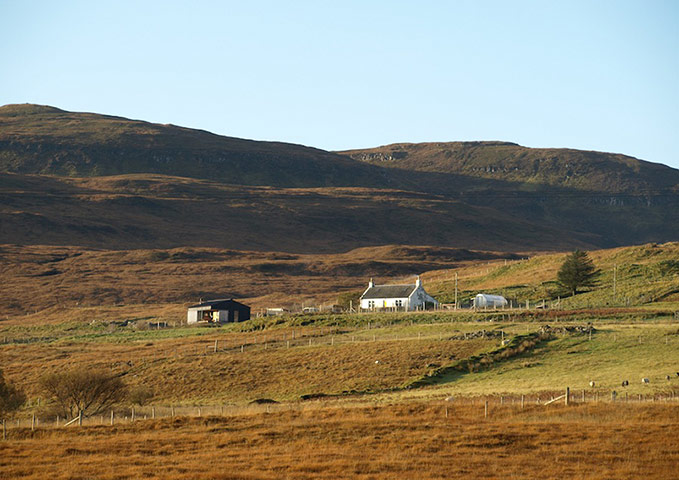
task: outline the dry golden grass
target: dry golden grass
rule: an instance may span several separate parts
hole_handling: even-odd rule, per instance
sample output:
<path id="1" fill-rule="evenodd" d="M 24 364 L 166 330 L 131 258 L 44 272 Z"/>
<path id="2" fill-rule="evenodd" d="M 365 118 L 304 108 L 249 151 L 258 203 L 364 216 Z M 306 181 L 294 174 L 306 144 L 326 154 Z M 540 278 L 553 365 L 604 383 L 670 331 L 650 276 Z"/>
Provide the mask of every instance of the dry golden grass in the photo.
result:
<path id="1" fill-rule="evenodd" d="M 37 429 L 10 429 L 8 441 L 0 442 L 0 477 L 32 479 L 89 479 L 163 478 L 168 480 L 203 479 L 332 479 L 343 478 L 372 479 L 415 478 L 419 479 L 468 478 L 499 479 L 503 478 L 548 479 L 563 478 L 676 479 L 679 460 L 679 438 L 674 434 L 679 426 L 679 406 L 675 404 L 607 404 L 531 406 L 492 406 L 489 418 L 484 420 L 482 403 L 461 401 L 444 405 L 440 403 L 414 403 L 373 406 L 298 408 L 247 413 L 224 417 L 178 418 L 139 422 L 129 425 Z"/>
<path id="2" fill-rule="evenodd" d="M 8 280 L 0 283 L 0 318 L 20 323 L 32 320 L 25 315 L 31 314 L 36 322 L 69 320 L 67 309 L 76 307 L 174 303 L 180 309 L 203 298 L 237 298 L 243 300 L 257 311 L 265 307 L 297 307 L 337 301 L 338 293 L 345 291 L 363 292 L 369 278 L 374 276 L 385 283 L 407 273 L 414 284 L 414 275 L 424 271 L 467 263 L 476 258 L 497 258 L 503 255 L 489 252 L 473 252 L 453 248 L 390 246 L 360 248 L 346 253 L 318 255 L 244 251 L 210 248 L 179 248 L 159 250 L 104 250 L 73 247 L 0 245 L 0 278 Z M 145 314 L 159 316 L 157 311 Z"/>
<path id="3" fill-rule="evenodd" d="M 379 341 L 372 341 L 372 335 L 363 329 L 336 333 L 329 328 L 296 327 L 276 329 L 272 331 L 223 333 L 212 329 L 190 329 L 195 336 L 175 338 L 154 338 L 126 341 L 116 336 L 87 339 L 0 345 L 0 356 L 5 374 L 35 398 L 40 396 L 39 379 L 42 375 L 76 366 L 110 369 L 122 375 L 129 386 L 144 384 L 155 391 L 157 403 L 197 402 L 209 403 L 242 402 L 264 397 L 279 400 L 291 400 L 307 394 L 340 394 L 346 391 L 380 391 L 398 387 L 438 366 L 472 355 L 496 345 L 496 340 L 439 341 L 438 337 L 418 339 L 417 334 L 399 339 L 392 333 L 379 331 Z M 214 353 L 214 341 L 218 340 L 218 352 Z"/>

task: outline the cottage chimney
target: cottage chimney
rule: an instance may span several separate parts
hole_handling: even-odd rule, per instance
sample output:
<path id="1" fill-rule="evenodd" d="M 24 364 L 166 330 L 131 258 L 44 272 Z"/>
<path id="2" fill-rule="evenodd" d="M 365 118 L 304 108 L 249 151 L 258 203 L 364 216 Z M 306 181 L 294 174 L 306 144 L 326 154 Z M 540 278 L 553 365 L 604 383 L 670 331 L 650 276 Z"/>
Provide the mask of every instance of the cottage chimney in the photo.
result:
<path id="1" fill-rule="evenodd" d="M 421 285 L 421 280 L 419 275 L 418 274 L 416 281 L 416 287 L 420 287 Z"/>
<path id="2" fill-rule="evenodd" d="M 370 288 L 374 287 L 373 277 L 372 279 L 371 277 L 368 285 L 369 289 Z"/>

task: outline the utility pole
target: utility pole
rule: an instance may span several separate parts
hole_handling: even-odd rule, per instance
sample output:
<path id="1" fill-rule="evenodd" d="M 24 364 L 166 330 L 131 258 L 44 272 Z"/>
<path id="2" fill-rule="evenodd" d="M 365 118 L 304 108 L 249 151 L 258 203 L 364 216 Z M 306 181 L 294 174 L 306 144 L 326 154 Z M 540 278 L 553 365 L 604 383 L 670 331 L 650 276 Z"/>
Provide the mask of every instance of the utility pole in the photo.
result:
<path id="1" fill-rule="evenodd" d="M 456 271 L 455 276 L 455 308 L 457 311 L 458 307 L 458 274 Z"/>

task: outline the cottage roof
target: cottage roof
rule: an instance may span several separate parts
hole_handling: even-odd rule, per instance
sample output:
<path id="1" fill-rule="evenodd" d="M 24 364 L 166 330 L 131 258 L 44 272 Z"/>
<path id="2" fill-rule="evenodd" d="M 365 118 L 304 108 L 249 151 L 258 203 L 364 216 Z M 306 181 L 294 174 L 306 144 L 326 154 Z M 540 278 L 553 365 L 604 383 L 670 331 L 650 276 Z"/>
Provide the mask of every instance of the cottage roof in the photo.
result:
<path id="1" fill-rule="evenodd" d="M 371 287 L 363 294 L 362 299 L 396 298 L 405 298 L 410 296 L 417 287 L 414 283 L 409 285 L 375 285 Z"/>
<path id="2" fill-rule="evenodd" d="M 245 307 L 247 306 L 232 299 L 218 299 L 216 300 L 210 300 L 202 302 L 198 304 L 192 305 L 188 307 L 189 309 L 194 308 L 200 308 L 209 307 L 217 310 L 229 307 L 230 306 L 236 306 Z"/>

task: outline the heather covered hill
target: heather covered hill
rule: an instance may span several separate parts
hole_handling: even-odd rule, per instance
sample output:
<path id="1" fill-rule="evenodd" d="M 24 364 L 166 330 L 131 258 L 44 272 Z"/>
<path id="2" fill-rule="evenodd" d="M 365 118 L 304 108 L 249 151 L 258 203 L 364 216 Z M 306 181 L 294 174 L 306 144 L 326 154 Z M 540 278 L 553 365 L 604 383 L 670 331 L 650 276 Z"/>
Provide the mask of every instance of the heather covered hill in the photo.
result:
<path id="1" fill-rule="evenodd" d="M 401 143 L 372 148 L 338 152 L 369 164 L 402 170 L 462 175 L 510 182 L 514 189 L 522 191 L 537 191 L 555 187 L 561 187 L 577 191 L 597 192 L 603 194 L 632 193 L 655 195 L 660 194 L 679 193 L 679 170 L 620 154 L 569 149 L 541 148 L 529 148 L 508 142 L 480 141 L 481 142 Z"/>
<path id="2" fill-rule="evenodd" d="M 304 186 L 365 186 L 391 183 L 375 173 L 382 170 L 346 157 L 314 148 L 279 142 L 264 142 L 221 136 L 205 131 L 169 125 L 164 125 L 99 114 L 70 112 L 47 106 L 26 104 L 0 106 L 0 171 L 85 177 L 137 173 L 155 173 L 196 178 L 211 179 L 247 185 Z"/>
<path id="3" fill-rule="evenodd" d="M 73 245 L 112 249 L 145 248 L 170 248 L 182 246 L 229 248 L 244 250 L 326 253 L 341 252 L 360 247 L 390 244 L 419 244 L 493 250 L 514 251 L 570 248 L 571 244 L 586 248 L 603 240 L 594 235 L 573 233 L 502 214 L 486 207 L 473 207 L 448 197 L 399 190 L 356 188 L 285 188 L 233 185 L 196 179 L 158 175 L 130 175 L 83 178 L 5 174 L 0 176 L 0 243 L 43 245 Z"/>
<path id="4" fill-rule="evenodd" d="M 561 149 L 533 149 L 506 142 L 464 142 L 390 145 L 376 148 L 335 153 L 298 145 L 224 137 L 204 131 L 90 113 L 72 113 L 52 107 L 25 104 L 0 107 L 0 218 L 3 223 L 0 242 L 27 244 L 76 245 L 109 248 L 141 248 L 189 246 L 304 252 L 336 252 L 364 246 L 391 244 L 421 244 L 507 251 L 556 250 L 672 241 L 679 238 L 679 170 L 617 154 Z"/>

